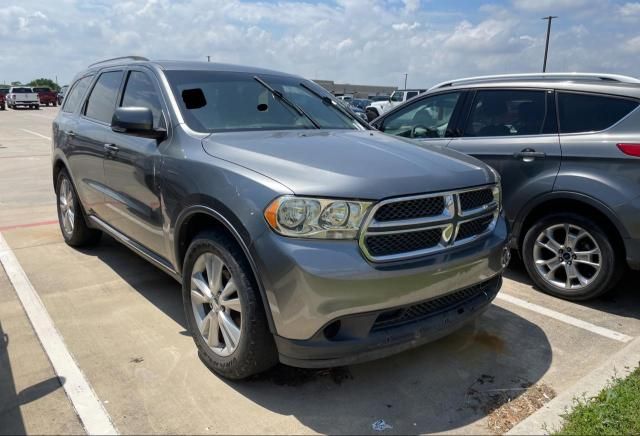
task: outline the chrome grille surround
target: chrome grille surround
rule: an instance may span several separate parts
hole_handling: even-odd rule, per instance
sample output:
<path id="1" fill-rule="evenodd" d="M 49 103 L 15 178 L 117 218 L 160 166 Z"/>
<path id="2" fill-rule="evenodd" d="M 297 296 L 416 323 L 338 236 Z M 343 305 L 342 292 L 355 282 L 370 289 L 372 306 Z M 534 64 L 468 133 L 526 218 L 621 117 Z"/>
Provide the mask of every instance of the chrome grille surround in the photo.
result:
<path id="1" fill-rule="evenodd" d="M 384 200 L 377 203 L 372 207 L 363 223 L 359 236 L 359 245 L 364 257 L 373 262 L 389 262 L 419 257 L 443 251 L 451 248 L 470 243 L 490 233 L 495 227 L 500 211 L 500 184 L 495 184 L 459 190 L 395 198 Z M 402 234 L 426 230 L 440 230 L 440 241 L 436 245 L 421 249 L 377 256 L 368 251 L 367 238 L 385 235 Z M 392 221 L 375 221 L 376 213 L 381 207 L 397 203 L 423 199 L 442 196 L 445 206 L 442 213 L 438 215 Z M 492 201 L 470 210 L 462 210 L 459 194 L 485 190 L 490 188 L 494 196 Z M 490 222 L 480 233 L 467 235 L 462 239 L 458 239 L 458 234 L 461 225 L 484 217 L 491 218 Z"/>

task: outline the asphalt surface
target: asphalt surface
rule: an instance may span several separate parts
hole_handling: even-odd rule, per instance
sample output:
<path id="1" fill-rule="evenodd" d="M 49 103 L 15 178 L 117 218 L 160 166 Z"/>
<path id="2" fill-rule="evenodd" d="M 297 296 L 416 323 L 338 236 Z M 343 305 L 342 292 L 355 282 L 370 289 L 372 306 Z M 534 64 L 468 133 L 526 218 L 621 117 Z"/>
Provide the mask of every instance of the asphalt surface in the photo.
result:
<path id="1" fill-rule="evenodd" d="M 0 111 L 0 232 L 50 315 L 67 348 L 119 432 L 124 433 L 297 433 L 486 433 L 492 431 L 493 410 L 515 399 L 531 385 L 544 386 L 559 395 L 640 334 L 640 297 L 637 273 L 627 273 L 620 287 L 606 297 L 578 305 L 550 297 L 533 289 L 518 261 L 509 267 L 499 300 L 473 324 L 448 337 L 409 352 L 369 363 L 328 370 L 300 370 L 281 365 L 267 373 L 245 382 L 228 382 L 207 370 L 198 357 L 192 340 L 186 331 L 178 283 L 108 237 L 93 249 L 76 250 L 64 245 L 57 222 L 51 175 L 51 122 L 58 108 L 43 108 L 39 111 L 19 110 Z M 0 433 L 84 433 L 83 424 L 41 344 L 6 272 L 0 267 Z M 372 424 L 384 419 L 383 431 L 374 431 Z"/>

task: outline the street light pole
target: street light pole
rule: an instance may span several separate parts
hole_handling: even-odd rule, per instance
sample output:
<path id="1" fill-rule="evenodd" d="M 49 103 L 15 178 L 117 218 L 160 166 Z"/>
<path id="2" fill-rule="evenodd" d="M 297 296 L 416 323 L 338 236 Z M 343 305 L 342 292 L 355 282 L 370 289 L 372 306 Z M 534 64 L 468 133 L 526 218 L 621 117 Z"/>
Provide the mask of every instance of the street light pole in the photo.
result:
<path id="1" fill-rule="evenodd" d="M 407 79 L 408 73 L 405 73 L 404 88 L 405 89 L 407 89 Z"/>
<path id="2" fill-rule="evenodd" d="M 551 28 L 551 23 L 553 19 L 558 18 L 557 16 L 548 16 L 541 19 L 546 20 L 548 21 L 546 37 L 546 41 L 544 57 L 543 69 L 543 73 L 546 72 L 547 61 L 549 44 Z"/>

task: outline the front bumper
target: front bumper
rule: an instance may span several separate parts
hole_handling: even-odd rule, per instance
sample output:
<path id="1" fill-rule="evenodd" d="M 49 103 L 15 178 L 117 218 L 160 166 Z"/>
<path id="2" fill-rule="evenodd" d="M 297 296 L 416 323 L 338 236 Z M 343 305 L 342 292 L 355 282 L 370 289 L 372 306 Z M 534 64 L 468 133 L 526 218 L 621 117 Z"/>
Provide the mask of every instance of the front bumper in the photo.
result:
<path id="1" fill-rule="evenodd" d="M 356 241 L 308 240 L 283 237 L 269 231 L 262 234 L 250 248 L 265 292 L 277 339 L 298 341 L 312 339 L 331 322 L 352 315 L 382 311 L 414 304 L 446 295 L 455 290 L 466 288 L 496 277 L 503 271 L 504 249 L 508 236 L 508 230 L 504 218 L 500 217 L 491 233 L 474 242 L 422 258 L 391 263 L 371 263 L 364 259 Z"/>
<path id="2" fill-rule="evenodd" d="M 466 298 L 440 308 L 415 320 L 396 324 L 392 322 L 388 327 L 384 327 L 385 322 L 380 323 L 380 319 L 385 319 L 395 313 L 416 313 L 416 307 L 439 306 L 431 300 L 420 304 L 388 311 L 380 311 L 348 317 L 340 320 L 341 326 L 340 333 L 333 337 L 327 337 L 325 331 L 321 331 L 310 340 L 290 340 L 275 336 L 281 363 L 298 367 L 317 368 L 341 366 L 359 363 L 381 358 L 407 350 L 441 338 L 453 332 L 474 319 L 487 309 L 497 294 L 502 284 L 502 279 L 500 275 L 483 283 L 480 291 Z M 455 299 L 449 296 L 443 296 L 440 300 Z M 376 325 L 382 324 L 382 328 L 376 329 Z"/>

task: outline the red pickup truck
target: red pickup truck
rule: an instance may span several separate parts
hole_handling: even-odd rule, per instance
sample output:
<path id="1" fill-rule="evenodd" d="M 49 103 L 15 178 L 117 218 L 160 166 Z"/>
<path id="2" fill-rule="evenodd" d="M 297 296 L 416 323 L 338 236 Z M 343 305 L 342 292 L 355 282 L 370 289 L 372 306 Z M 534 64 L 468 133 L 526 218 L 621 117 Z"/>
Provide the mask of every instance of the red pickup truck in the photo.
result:
<path id="1" fill-rule="evenodd" d="M 52 91 L 47 87 L 33 87 L 33 92 L 38 94 L 38 97 L 41 104 L 48 106 L 51 104 L 56 107 L 58 103 L 57 100 L 57 93 Z"/>
<path id="2" fill-rule="evenodd" d="M 7 88 L 0 88 L 0 110 L 5 110 L 6 106 L 6 100 L 5 96 L 8 92 L 9 89 Z"/>

